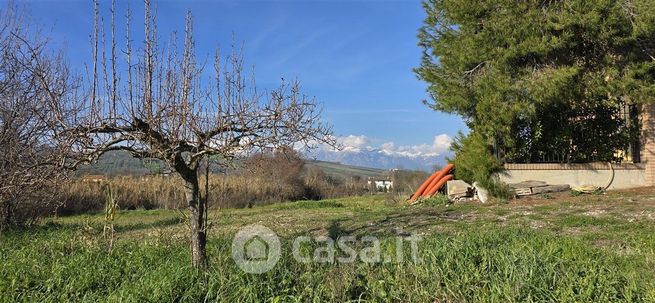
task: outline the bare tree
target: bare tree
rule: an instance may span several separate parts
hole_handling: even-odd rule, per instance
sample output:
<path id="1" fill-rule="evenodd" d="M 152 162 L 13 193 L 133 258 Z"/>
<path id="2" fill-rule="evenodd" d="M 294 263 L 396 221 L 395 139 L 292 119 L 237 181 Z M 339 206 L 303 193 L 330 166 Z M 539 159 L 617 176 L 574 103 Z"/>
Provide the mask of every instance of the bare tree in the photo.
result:
<path id="1" fill-rule="evenodd" d="M 97 1 L 94 6 L 95 29 L 92 40 L 93 60 L 86 85 L 88 89 L 79 102 L 70 102 L 53 93 L 48 103 L 59 120 L 57 136 L 70 147 L 71 159 L 65 162 L 71 166 L 95 160 L 104 153 L 117 150 L 126 151 L 139 158 L 157 158 L 165 161 L 184 179 L 186 203 L 188 207 L 191 231 L 192 264 L 199 269 L 205 269 L 207 265 L 205 249 L 207 231 L 205 199 L 200 199 L 199 182 L 200 161 L 211 155 L 219 155 L 225 162 L 253 151 L 301 143 L 318 142 L 333 143 L 330 128 L 319 121 L 320 109 L 314 99 L 303 95 L 297 82 L 289 83 L 283 82 L 275 91 L 261 92 L 256 89 L 254 79 L 244 76 L 241 51 L 233 50 L 227 57 L 221 57 L 217 49 L 213 59 L 213 71 L 205 71 L 196 56 L 192 17 L 188 11 L 182 43 L 179 47 L 174 32 L 167 43 L 161 44 L 157 31 L 156 15 L 149 0 L 145 0 L 144 37 L 142 49 L 136 50 L 130 37 L 131 11 L 126 11 L 125 60 L 125 72 L 119 73 L 116 60 L 115 10 L 112 3 L 110 41 L 105 41 L 104 22 L 100 15 Z M 50 70 L 39 68 L 43 85 L 47 86 Z M 73 115 L 59 114 L 61 110 L 74 111 Z M 106 61 L 105 48 L 109 49 L 109 65 Z"/>
<path id="2" fill-rule="evenodd" d="M 66 69 L 53 70 L 48 78 L 40 78 L 34 72 L 34 61 L 42 62 L 43 66 L 61 66 L 60 58 L 47 50 L 47 40 L 43 39 L 36 30 L 28 27 L 23 10 L 9 3 L 0 14 L 0 220 L 0 227 L 15 224 L 24 223 L 54 210 L 51 192 L 55 190 L 54 185 L 64 176 L 57 164 L 57 159 L 62 155 L 54 137 L 52 117 L 49 113 L 49 107 L 42 102 L 52 93 L 63 97 L 67 95 L 70 88 Z M 62 110 L 60 114 L 66 114 L 67 110 Z"/>

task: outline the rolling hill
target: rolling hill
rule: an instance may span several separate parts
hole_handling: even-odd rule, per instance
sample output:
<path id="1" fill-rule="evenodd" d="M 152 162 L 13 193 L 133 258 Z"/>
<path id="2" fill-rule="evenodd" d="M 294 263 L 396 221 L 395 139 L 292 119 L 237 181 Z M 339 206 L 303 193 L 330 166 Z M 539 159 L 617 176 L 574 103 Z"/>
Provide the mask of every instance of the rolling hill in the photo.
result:
<path id="1" fill-rule="evenodd" d="M 166 166 L 159 160 L 143 160 L 132 157 L 129 153 L 120 151 L 105 153 L 97 162 L 91 165 L 85 165 L 80 167 L 77 173 L 80 175 L 101 175 L 116 176 L 123 175 L 142 176 L 158 172 Z M 314 160 L 306 160 L 306 167 L 317 167 L 323 171 L 327 175 L 339 178 L 358 177 L 364 178 L 383 175 L 388 171 L 384 169 L 371 168 L 326 161 Z"/>
<path id="2" fill-rule="evenodd" d="M 388 172 L 388 170 L 348 165 L 343 164 L 334 162 L 323 161 L 315 160 L 308 160 L 305 165 L 309 167 L 314 166 L 320 168 L 324 173 L 328 175 L 342 178 L 353 177 L 359 177 L 363 178 L 379 176 L 383 175 Z"/>

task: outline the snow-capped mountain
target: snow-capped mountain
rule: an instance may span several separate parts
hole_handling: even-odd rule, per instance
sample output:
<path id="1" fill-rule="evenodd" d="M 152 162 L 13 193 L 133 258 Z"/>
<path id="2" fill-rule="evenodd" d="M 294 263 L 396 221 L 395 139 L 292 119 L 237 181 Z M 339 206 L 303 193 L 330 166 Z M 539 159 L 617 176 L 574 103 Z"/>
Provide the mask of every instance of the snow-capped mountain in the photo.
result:
<path id="1" fill-rule="evenodd" d="M 349 165 L 375 168 L 386 169 L 400 169 L 413 170 L 434 171 L 435 167 L 440 167 L 446 164 L 446 156 L 449 156 L 449 151 L 442 154 L 420 155 L 416 155 L 397 153 L 391 153 L 381 149 L 368 148 L 364 149 L 340 151 L 326 150 L 315 150 L 308 153 L 307 158 L 324 161 L 337 162 Z"/>

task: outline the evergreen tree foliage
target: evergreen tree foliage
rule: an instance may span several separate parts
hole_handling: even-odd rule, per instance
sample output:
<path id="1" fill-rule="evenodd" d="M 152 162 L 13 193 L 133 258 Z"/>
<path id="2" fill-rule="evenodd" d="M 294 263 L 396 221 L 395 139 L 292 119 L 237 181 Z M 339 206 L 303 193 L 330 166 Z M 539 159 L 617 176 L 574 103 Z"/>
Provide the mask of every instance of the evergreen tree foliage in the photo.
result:
<path id="1" fill-rule="evenodd" d="M 457 179 L 465 180 L 471 182 L 477 181 L 495 197 L 502 198 L 510 198 L 513 194 L 512 190 L 505 184 L 494 178 L 489 177 L 502 171 L 503 167 L 501 162 L 495 157 L 490 149 L 478 132 L 472 131 L 469 135 L 459 134 L 453 143 L 452 148 L 455 153 L 455 157 L 451 160 L 456 164 L 455 175 Z"/>
<path id="2" fill-rule="evenodd" d="M 616 150 L 627 150 L 639 137 L 639 122 L 634 115 L 628 120 L 621 110 L 634 112 L 639 105 L 652 102 L 655 95 L 655 4 L 652 0 L 529 0 L 525 1 L 509 0 L 474 1 L 468 0 L 429 0 L 423 4 L 427 15 L 419 34 L 420 45 L 423 49 L 423 62 L 415 71 L 419 78 L 427 82 L 431 101 L 425 101 L 433 109 L 462 116 L 471 130 L 470 140 L 480 140 L 474 144 L 459 141 L 459 145 L 484 145 L 491 156 L 495 152 L 505 161 L 526 162 L 542 161 L 554 154 L 563 156 L 553 160 L 561 162 L 622 161 L 622 155 Z"/>

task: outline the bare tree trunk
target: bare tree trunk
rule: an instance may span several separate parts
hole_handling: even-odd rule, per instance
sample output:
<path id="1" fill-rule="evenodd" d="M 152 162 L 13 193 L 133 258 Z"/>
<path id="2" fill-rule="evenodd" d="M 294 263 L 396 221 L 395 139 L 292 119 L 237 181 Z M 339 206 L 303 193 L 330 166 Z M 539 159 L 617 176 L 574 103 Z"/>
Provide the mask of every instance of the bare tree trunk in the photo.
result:
<path id="1" fill-rule="evenodd" d="M 5 201 L 4 204 L 4 222 L 7 227 L 12 225 L 12 206 L 10 201 Z"/>
<path id="2" fill-rule="evenodd" d="M 203 271 L 207 268 L 206 245 L 206 232 L 204 224 L 205 204 L 199 195 L 200 191 L 197 168 L 196 169 L 186 174 L 182 174 L 182 177 L 185 182 L 185 195 L 189 211 L 189 215 L 191 230 L 192 265 L 197 269 Z"/>

